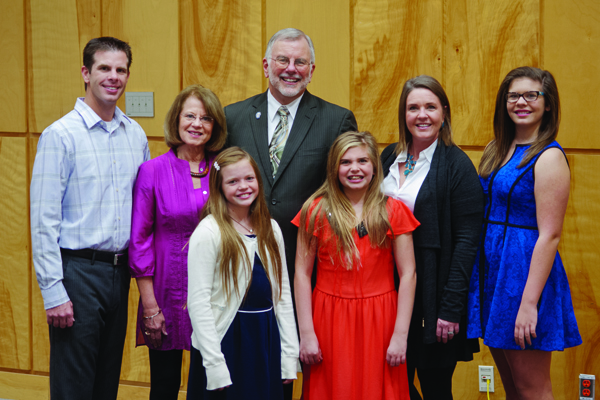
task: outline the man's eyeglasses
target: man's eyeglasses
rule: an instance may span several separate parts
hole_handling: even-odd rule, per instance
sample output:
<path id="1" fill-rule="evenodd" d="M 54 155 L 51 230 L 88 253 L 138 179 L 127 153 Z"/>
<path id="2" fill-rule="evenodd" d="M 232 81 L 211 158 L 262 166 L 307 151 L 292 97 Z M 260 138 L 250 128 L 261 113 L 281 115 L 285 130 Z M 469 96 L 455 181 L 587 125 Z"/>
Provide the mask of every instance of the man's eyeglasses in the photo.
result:
<path id="1" fill-rule="evenodd" d="M 508 92 L 505 97 L 506 97 L 506 101 L 509 103 L 515 103 L 519 100 L 520 96 L 524 98 L 526 102 L 531 102 L 537 100 L 539 95 L 544 95 L 544 92 L 538 91 L 527 91 L 529 92 L 522 93 L 522 94 L 514 92 Z"/>
<path id="2" fill-rule="evenodd" d="M 271 58 L 271 60 L 275 61 L 277 65 L 281 68 L 287 68 L 290 62 L 289 58 L 284 56 L 280 56 L 275 58 Z M 311 63 L 310 61 L 300 58 L 294 60 L 294 64 L 297 69 L 304 69 L 308 67 Z"/>
<path id="3" fill-rule="evenodd" d="M 199 118 L 201 123 L 206 126 L 211 126 L 214 122 L 214 118 L 209 116 L 198 117 L 194 114 L 190 113 L 186 113 L 188 114 L 184 114 L 180 117 L 189 123 L 193 123 L 195 122 L 197 118 Z"/>

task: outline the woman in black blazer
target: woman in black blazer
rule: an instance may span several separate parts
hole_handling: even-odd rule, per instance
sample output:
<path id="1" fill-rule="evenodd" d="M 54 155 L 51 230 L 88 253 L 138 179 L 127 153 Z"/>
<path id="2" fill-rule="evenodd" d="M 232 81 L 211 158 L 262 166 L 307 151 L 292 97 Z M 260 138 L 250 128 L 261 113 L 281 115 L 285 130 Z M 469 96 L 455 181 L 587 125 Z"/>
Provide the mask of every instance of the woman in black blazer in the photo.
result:
<path id="1" fill-rule="evenodd" d="M 413 233 L 417 273 L 417 289 L 408 340 L 407 361 L 411 400 L 422 399 L 413 383 L 416 369 L 424 399 L 441 400 L 452 399 L 452 375 L 458 361 L 470 361 L 479 349 L 478 340 L 466 338 L 466 310 L 470 276 L 476 254 L 483 215 L 483 194 L 476 170 L 467 155 L 452 142 L 450 105 L 444 90 L 437 80 L 429 76 L 422 75 L 409 80 L 404 85 L 399 104 L 399 142 L 388 146 L 381 155 L 385 178 L 382 188 L 387 195 L 405 202 L 421 224 Z"/>

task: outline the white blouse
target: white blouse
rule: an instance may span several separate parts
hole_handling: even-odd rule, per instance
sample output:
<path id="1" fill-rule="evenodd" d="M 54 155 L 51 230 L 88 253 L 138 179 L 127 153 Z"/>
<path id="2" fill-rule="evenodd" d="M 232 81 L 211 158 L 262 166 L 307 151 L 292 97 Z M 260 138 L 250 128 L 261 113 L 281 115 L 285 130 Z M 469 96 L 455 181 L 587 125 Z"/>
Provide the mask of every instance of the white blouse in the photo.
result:
<path id="1" fill-rule="evenodd" d="M 399 163 L 404 163 L 407 158 L 407 149 L 399 154 L 390 168 L 389 173 L 382 183 L 381 188 L 385 195 L 401 201 L 413 212 L 417 195 L 430 169 L 431 164 L 437 145 L 437 139 L 430 146 L 421 152 L 412 173 L 407 176 L 401 187 L 400 184 L 400 172 L 398 167 Z"/>

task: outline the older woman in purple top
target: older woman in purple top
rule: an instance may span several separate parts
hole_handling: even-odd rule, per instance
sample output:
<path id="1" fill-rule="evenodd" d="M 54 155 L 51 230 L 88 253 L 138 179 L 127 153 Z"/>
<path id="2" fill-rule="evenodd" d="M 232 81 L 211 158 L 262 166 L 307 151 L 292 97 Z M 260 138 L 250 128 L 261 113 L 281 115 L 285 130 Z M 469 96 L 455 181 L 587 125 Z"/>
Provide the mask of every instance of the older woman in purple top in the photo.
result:
<path id="1" fill-rule="evenodd" d="M 217 96 L 208 89 L 198 85 L 190 85 L 177 96 L 166 117 L 164 127 L 166 144 L 171 148 L 167 153 L 141 165 L 133 193 L 132 231 L 129 252 L 131 274 L 137 281 L 141 296 L 138 313 L 136 345 L 148 345 L 151 371 L 151 386 L 150 399 L 177 399 L 181 378 L 182 350 L 190 350 L 192 328 L 186 307 L 187 295 L 187 243 L 199 221 L 200 211 L 208 198 L 209 182 L 209 172 L 216 154 L 225 144 L 227 135 L 224 111 Z"/>

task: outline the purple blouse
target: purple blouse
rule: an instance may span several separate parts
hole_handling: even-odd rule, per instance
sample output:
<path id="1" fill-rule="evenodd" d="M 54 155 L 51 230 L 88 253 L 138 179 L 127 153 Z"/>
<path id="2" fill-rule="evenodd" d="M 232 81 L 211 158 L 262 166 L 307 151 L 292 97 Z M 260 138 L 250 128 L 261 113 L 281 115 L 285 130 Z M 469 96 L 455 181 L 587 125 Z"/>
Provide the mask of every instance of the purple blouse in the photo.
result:
<path id="1" fill-rule="evenodd" d="M 155 296 L 164 316 L 168 335 L 163 337 L 162 344 L 159 350 L 190 349 L 192 329 L 186 305 L 187 299 L 187 269 L 188 241 L 198 223 L 201 209 L 208 197 L 209 175 L 201 178 L 201 191 L 194 189 L 188 161 L 177 159 L 172 149 L 168 153 L 141 164 L 133 192 L 132 228 L 129 249 L 129 259 L 132 278 L 152 276 Z M 145 342 L 143 319 L 143 306 L 140 298 L 138 310 L 138 318 L 136 336 L 136 345 L 144 345 L 153 348 L 149 341 Z M 216 155 L 212 153 L 207 153 L 210 169 Z"/>

